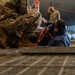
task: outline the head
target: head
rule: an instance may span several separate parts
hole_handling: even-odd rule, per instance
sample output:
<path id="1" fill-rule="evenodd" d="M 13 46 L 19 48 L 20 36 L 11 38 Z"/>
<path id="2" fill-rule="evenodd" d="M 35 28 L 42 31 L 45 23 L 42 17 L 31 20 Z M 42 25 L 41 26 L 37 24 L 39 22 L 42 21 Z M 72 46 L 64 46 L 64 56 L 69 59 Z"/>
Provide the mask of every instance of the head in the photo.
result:
<path id="1" fill-rule="evenodd" d="M 54 9 L 55 11 L 54 6 L 50 6 L 49 10 L 50 8 L 50 11 L 54 11 Z"/>
<path id="2" fill-rule="evenodd" d="M 64 33 L 66 31 L 66 27 L 67 25 L 66 21 L 65 21 L 61 19 L 59 21 L 58 19 L 55 23 L 54 21 L 54 28 L 55 28 L 59 29 L 56 31 L 58 32 Z"/>

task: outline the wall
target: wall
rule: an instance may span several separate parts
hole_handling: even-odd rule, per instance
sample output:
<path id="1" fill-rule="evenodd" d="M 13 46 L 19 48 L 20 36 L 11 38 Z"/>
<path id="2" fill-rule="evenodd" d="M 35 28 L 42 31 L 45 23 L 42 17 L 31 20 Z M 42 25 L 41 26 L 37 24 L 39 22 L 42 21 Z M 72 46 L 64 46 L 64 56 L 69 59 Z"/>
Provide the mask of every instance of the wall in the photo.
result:
<path id="1" fill-rule="evenodd" d="M 53 6 L 55 6 L 55 8 L 59 10 L 61 14 L 61 18 L 67 21 L 68 25 L 75 25 L 75 0 L 39 0 L 40 2 L 40 12 L 43 14 L 41 15 L 47 19 L 48 19 L 48 16 L 46 14 L 48 7 L 50 6 L 50 2 L 52 2 Z M 35 0 L 29 0 L 30 2 L 31 5 L 34 1 Z"/>

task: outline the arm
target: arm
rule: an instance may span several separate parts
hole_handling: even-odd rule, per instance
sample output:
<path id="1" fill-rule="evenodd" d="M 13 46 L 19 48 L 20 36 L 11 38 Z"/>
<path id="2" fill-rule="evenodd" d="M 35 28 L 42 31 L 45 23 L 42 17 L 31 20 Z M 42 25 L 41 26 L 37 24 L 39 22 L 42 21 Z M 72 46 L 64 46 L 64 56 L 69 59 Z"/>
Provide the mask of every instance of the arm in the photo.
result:
<path id="1" fill-rule="evenodd" d="M 48 26 L 52 25 L 52 22 L 48 21 L 46 24 L 46 26 Z"/>
<path id="2" fill-rule="evenodd" d="M 60 12 L 58 10 L 57 15 L 57 19 L 61 19 Z"/>
<path id="3" fill-rule="evenodd" d="M 47 11 L 47 13 L 49 16 L 51 11 L 50 10 L 50 6 Z"/>

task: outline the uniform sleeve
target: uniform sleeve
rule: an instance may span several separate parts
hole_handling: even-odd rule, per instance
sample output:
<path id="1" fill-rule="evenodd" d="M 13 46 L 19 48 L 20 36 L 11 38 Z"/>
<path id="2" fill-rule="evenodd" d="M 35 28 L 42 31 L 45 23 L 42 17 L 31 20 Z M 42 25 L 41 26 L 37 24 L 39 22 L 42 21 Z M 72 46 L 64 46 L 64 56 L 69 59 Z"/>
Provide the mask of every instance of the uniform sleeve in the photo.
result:
<path id="1" fill-rule="evenodd" d="M 52 25 L 52 22 L 48 21 L 46 25 L 47 26 Z"/>
<path id="2" fill-rule="evenodd" d="M 60 12 L 58 10 L 57 15 L 57 19 L 61 19 Z"/>

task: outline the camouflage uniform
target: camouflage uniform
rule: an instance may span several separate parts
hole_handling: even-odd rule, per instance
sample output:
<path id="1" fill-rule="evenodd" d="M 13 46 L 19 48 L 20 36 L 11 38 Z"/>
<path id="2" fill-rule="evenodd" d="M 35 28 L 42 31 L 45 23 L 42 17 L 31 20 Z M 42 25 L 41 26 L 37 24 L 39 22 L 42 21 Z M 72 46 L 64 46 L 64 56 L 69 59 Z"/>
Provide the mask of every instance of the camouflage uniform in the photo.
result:
<path id="1" fill-rule="evenodd" d="M 36 29 L 38 22 L 38 18 L 39 20 L 40 13 L 37 12 L 33 10 L 28 11 L 28 13 L 23 15 L 19 15 L 19 14 L 10 9 L 8 11 L 2 14 L 0 14 L 1 15 L 6 17 L 1 18 L 3 17 L 0 18 L 1 19 L 0 22 L 0 30 L 4 32 L 7 36 L 7 38 L 6 42 L 8 46 L 13 47 L 18 47 L 18 41 L 21 37 L 22 39 L 22 34 L 21 36 L 20 31 L 23 31 L 23 35 L 30 35 L 28 34 L 32 32 Z M 6 8 L 7 7 L 3 7 L 4 11 Z M 1 31 L 1 36 L 2 36 L 2 32 Z M 2 42 L 2 37 L 0 39 L 1 39 Z M 25 41 L 25 36 L 24 39 Z"/>
<path id="2" fill-rule="evenodd" d="M 19 14 L 23 14 L 22 15 L 27 13 L 27 4 L 28 0 L 11 0 L 11 1 L 5 4 L 5 6 L 6 6 L 11 9 L 15 11 Z"/>
<path id="3" fill-rule="evenodd" d="M 51 12 L 48 8 L 47 12 L 49 16 L 50 20 L 50 22 L 53 22 L 59 19 L 60 19 L 60 12 L 59 11 L 55 9 L 52 11 Z"/>

